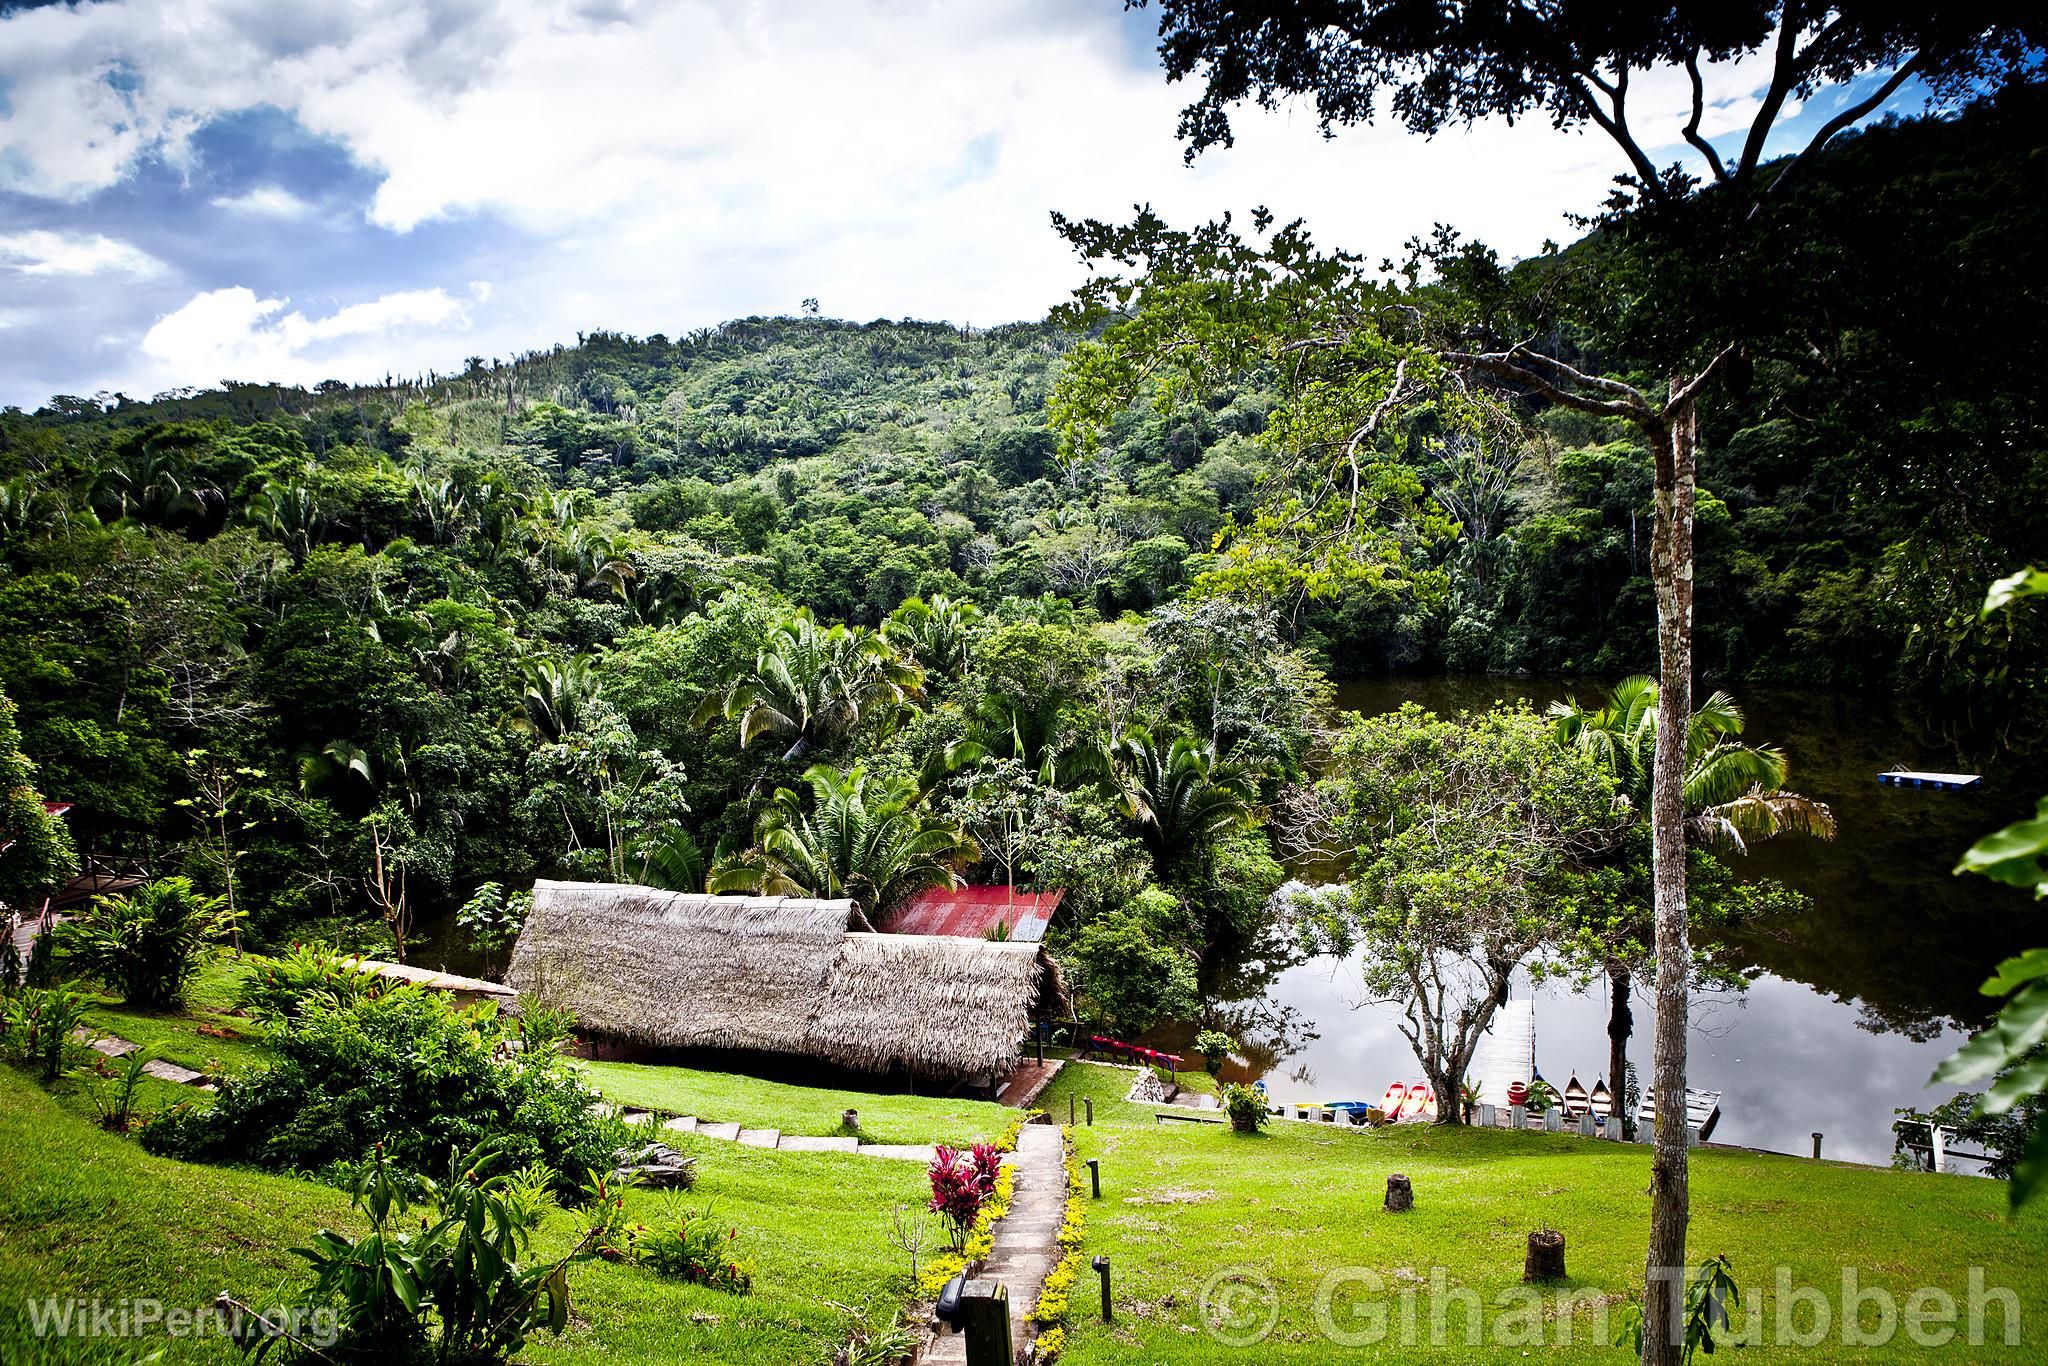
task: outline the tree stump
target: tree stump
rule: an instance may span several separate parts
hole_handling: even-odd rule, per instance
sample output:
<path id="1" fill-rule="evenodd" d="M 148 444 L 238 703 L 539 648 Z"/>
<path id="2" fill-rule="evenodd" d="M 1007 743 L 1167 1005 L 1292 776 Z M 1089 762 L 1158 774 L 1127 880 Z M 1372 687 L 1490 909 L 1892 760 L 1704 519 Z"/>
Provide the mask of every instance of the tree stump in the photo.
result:
<path id="1" fill-rule="evenodd" d="M 1523 1281 L 1530 1282 L 1561 1280 L 1566 1277 L 1565 1238 L 1561 1232 L 1550 1230 L 1532 1231 L 1528 1236 Z"/>
<path id="2" fill-rule="evenodd" d="M 841 1124 L 843 1128 L 850 1131 L 857 1130 L 859 1126 L 859 1116 L 856 1108 L 848 1108 L 842 1112 Z"/>
<path id="3" fill-rule="evenodd" d="M 1414 1199 L 1410 1180 L 1405 1174 L 1390 1174 L 1387 1180 L 1384 1207 L 1385 1212 L 1405 1212 L 1413 1208 Z"/>

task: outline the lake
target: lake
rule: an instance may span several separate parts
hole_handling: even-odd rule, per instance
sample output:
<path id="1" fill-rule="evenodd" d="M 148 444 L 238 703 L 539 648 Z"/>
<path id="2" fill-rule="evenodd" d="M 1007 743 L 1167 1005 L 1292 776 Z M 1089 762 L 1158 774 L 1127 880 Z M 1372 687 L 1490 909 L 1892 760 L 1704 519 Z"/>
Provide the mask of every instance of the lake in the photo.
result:
<path id="1" fill-rule="evenodd" d="M 2048 776 L 1995 755 L 1966 755 L 1933 727 L 1909 725 L 1889 707 L 1866 699 L 1744 692 L 1748 742 L 1779 744 L 1791 760 L 1790 788 L 1830 804 L 1839 830 L 1831 843 L 1790 835 L 1729 862 L 1741 872 L 1779 877 L 1811 898 L 1810 911 L 1793 921 L 1751 925 L 1734 941 L 1735 961 L 1758 974 L 1745 992 L 1696 996 L 1689 1053 L 1689 1084 L 1724 1093 L 1715 1141 L 1805 1154 L 1819 1130 L 1827 1157 L 1881 1164 L 1891 1160 L 1893 1110 L 1940 1103 L 1955 1090 L 1925 1085 L 1934 1067 L 1988 1012 L 1977 988 L 2000 958 L 2048 940 L 2048 916 L 2018 890 L 1950 874 L 1959 853 L 1982 834 L 2029 813 Z M 1293 961 L 1257 953 L 1212 968 L 1212 1010 L 1247 1039 L 1252 1070 L 1278 1099 L 1376 1099 L 1391 1080 L 1420 1076 L 1390 1009 L 1368 1003 L 1355 964 L 1325 958 Z M 1590 702 L 1599 686 L 1506 677 L 1356 681 L 1340 687 L 1340 705 L 1363 714 L 1384 713 L 1410 700 L 1444 714 L 1521 698 L 1541 707 L 1574 691 Z M 1560 1087 L 1574 1071 L 1589 1086 L 1607 1070 L 1607 988 L 1603 980 L 1581 995 L 1560 987 L 1536 991 L 1537 1057 L 1544 1075 Z M 1875 775 L 1893 767 L 1986 773 L 1981 788 L 1952 794 L 1880 787 Z M 1650 1073 L 1652 1004 L 1638 987 L 1630 1057 L 1645 1083 Z M 1192 1025 L 1161 1032 L 1163 1045 L 1191 1052 Z M 1529 995 L 1525 974 L 1517 973 L 1514 992 Z"/>

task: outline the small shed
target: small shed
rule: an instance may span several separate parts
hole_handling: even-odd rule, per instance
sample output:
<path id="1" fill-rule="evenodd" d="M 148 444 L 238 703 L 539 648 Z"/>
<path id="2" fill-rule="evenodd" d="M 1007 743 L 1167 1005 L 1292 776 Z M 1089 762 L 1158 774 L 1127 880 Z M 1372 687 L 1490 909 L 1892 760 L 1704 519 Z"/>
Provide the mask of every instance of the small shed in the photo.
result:
<path id="1" fill-rule="evenodd" d="M 1065 892 L 1059 889 L 1041 893 L 1019 891 L 1011 886 L 962 886 L 950 888 L 930 888 L 915 894 L 885 920 L 879 928 L 887 934 L 943 936 L 984 940 L 1001 937 L 1017 943 L 1041 943 Z"/>

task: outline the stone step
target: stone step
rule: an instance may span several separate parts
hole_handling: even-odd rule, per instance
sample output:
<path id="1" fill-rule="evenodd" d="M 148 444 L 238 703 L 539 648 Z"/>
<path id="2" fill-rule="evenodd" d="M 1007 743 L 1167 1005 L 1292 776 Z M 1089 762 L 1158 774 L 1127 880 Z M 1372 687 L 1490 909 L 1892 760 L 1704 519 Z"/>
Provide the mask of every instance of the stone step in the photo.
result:
<path id="1" fill-rule="evenodd" d="M 644 1109 L 625 1109 L 618 1112 L 617 1117 L 623 1122 L 636 1125 L 644 1123 L 649 1117 L 652 1112 Z"/>
<path id="2" fill-rule="evenodd" d="M 201 1072 L 162 1060 L 153 1060 L 144 1064 L 142 1070 L 145 1075 L 176 1084 L 187 1085 L 203 1082 L 207 1079 Z"/>
<path id="3" fill-rule="evenodd" d="M 741 1129 L 737 1135 L 737 1141 L 746 1146 L 761 1148 L 776 1148 L 780 1138 L 780 1131 L 773 1129 Z"/>
<path id="4" fill-rule="evenodd" d="M 860 1154 L 887 1159 L 922 1162 L 928 1164 L 934 1160 L 936 1155 L 934 1147 L 930 1145 L 897 1145 L 863 1144 L 857 1149 Z"/>
<path id="5" fill-rule="evenodd" d="M 736 1123 L 715 1123 L 713 1124 L 700 1124 L 695 1132 L 705 1137 L 727 1141 L 737 1141 L 741 1132 L 741 1126 Z"/>
<path id="6" fill-rule="evenodd" d="M 858 1139 L 851 1137 L 817 1137 L 784 1135 L 777 1146 L 783 1151 L 818 1152 L 824 1151 L 853 1153 L 860 1147 Z"/>
<path id="7" fill-rule="evenodd" d="M 693 1116 L 679 1116 L 666 1121 L 662 1127 L 667 1130 L 682 1133 L 693 1133 L 698 1132 L 699 1128 L 698 1120 Z"/>
<path id="8" fill-rule="evenodd" d="M 139 1044 L 116 1036 L 89 1038 L 87 1031 L 81 1029 L 73 1030 L 73 1037 L 87 1042 L 89 1047 L 107 1057 L 115 1059 L 124 1058 L 138 1051 Z"/>

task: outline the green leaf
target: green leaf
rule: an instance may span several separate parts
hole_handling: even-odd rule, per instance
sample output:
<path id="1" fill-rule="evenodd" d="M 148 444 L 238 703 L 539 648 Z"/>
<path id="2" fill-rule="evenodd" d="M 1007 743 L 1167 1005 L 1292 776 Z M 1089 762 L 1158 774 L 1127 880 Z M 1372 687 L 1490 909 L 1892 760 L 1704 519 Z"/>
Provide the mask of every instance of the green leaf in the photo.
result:
<path id="1" fill-rule="evenodd" d="M 1982 994 L 1993 996 L 2003 996 L 2012 994 L 2030 982 L 2048 978 L 2048 948 L 2038 948 L 2025 952 L 1998 965 L 1994 976 L 1982 985 Z"/>
<path id="2" fill-rule="evenodd" d="M 1955 868 L 1956 873 L 1973 872 L 2007 884 L 2034 889 L 2036 897 L 2048 897 L 2048 797 L 2038 803 L 2035 819 L 2016 823 L 1982 838 L 1965 853 Z"/>
<path id="3" fill-rule="evenodd" d="M 1978 1109 L 1985 1115 L 2002 1114 L 2030 1096 L 2048 1088 L 2048 1053 L 2028 1059 L 2000 1076 L 1985 1094 Z"/>
<path id="4" fill-rule="evenodd" d="M 394 1293 L 409 1313 L 418 1314 L 420 1306 L 420 1290 L 417 1282 L 408 1270 L 400 1256 L 394 1254 L 386 1260 Z"/>
<path id="5" fill-rule="evenodd" d="M 2048 1178 L 2048 1118 L 2036 1123 L 2021 1161 L 2016 1166 L 2009 1184 L 2009 1207 L 2016 1210 L 2034 1196 Z"/>
<path id="6" fill-rule="evenodd" d="M 1993 583 L 1987 594 L 1981 613 L 1985 618 L 2018 600 L 2027 597 L 2048 595 L 2048 572 L 2030 567 Z"/>
<path id="7" fill-rule="evenodd" d="M 2048 984 L 2036 983 L 2015 996 L 2001 1011 L 1992 1024 L 1972 1038 L 1935 1070 L 1932 1080 L 1937 1083 L 1959 1083 L 1977 1080 L 2003 1070 L 2032 1052 L 2048 1035 Z"/>

